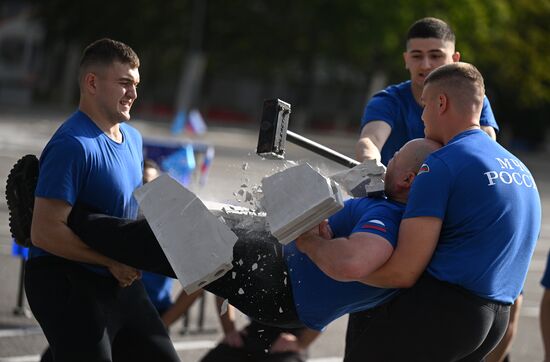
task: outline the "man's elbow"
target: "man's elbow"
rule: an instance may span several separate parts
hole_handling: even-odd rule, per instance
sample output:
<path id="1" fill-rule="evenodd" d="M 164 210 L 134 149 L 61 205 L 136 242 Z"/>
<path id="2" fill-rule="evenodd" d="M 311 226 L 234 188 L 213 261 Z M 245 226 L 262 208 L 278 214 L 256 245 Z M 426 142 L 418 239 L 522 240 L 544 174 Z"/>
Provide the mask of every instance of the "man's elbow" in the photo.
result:
<path id="1" fill-rule="evenodd" d="M 43 247 L 45 243 L 43 236 L 37 229 L 36 227 L 32 227 L 31 230 L 31 241 L 32 245 L 40 248 L 44 248 Z"/>
<path id="2" fill-rule="evenodd" d="M 30 236 L 31 236 L 31 241 L 32 245 L 38 247 L 42 249 L 47 249 L 49 244 L 48 241 L 49 239 L 45 232 L 44 228 L 41 227 L 37 225 L 36 225 L 34 221 L 32 224 Z"/>
<path id="3" fill-rule="evenodd" d="M 402 288 L 400 289 L 411 288 L 416 282 L 416 280 L 411 278 L 402 278 L 404 279 L 400 279 L 396 280 L 393 286 L 395 288 Z"/>
<path id="4" fill-rule="evenodd" d="M 394 276 L 394 277 L 392 281 L 392 287 L 397 288 L 410 288 L 415 285 L 419 277 L 419 275 L 412 273 L 399 273 Z"/>
<path id="5" fill-rule="evenodd" d="M 371 276 L 367 276 L 359 281 L 369 285 L 381 288 L 396 288 L 405 289 L 414 286 L 418 278 L 413 275 L 409 274 L 404 274 L 399 272 L 393 273 L 384 272 L 381 274 L 376 272 Z"/>

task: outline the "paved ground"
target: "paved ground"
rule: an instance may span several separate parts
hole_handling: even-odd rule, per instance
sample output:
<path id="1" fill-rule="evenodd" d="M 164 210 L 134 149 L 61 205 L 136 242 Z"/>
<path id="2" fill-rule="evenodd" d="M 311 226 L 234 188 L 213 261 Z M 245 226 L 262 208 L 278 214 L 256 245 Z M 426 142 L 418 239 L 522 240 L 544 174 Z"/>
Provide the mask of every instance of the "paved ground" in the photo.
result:
<path id="1" fill-rule="evenodd" d="M 207 135 L 193 141 L 215 145 L 216 154 L 207 185 L 201 188 L 196 185 L 192 188 L 202 199 L 236 203 L 235 193 L 244 185 L 250 188 L 259 183 L 262 177 L 284 166 L 284 161 L 262 160 L 254 154 L 257 138 L 257 130 L 232 127 L 212 127 Z M 11 243 L 7 222 L 8 218 L 5 200 L 0 196 L 0 301 L 0 362 L 38 361 L 38 355 L 47 344 L 34 318 L 13 314 L 16 306 L 20 268 L 20 260 L 11 256 Z M 68 113 L 26 111 L 14 113 L 0 110 L 0 192 L 4 192 L 6 176 L 11 166 L 24 153 L 39 154 L 45 143 L 58 125 L 58 120 Z M 542 359 L 543 355 L 538 324 L 538 306 L 542 292 L 539 281 L 545 267 L 547 251 L 550 247 L 550 226 L 548 216 L 544 214 L 542 234 L 533 259 L 525 288 L 525 298 L 518 335 L 511 354 L 513 361 L 531 362 Z M 198 334 L 196 324 L 198 311 L 196 307 L 191 313 L 190 334 L 180 335 L 181 324 L 174 326 L 171 331 L 175 345 L 183 361 L 195 361 L 220 338 L 213 298 L 209 296 L 206 300 L 204 330 Z M 310 359 L 317 362 L 332 362 L 341 361 L 346 318 L 333 322 L 310 350 Z M 542 196 L 544 209 L 550 206 L 550 173 L 546 164 L 549 154 L 523 154 L 522 158 L 535 174 Z M 338 170 L 338 166 L 290 144 L 287 148 L 287 157 L 297 160 L 306 159 L 326 172 Z M 308 135 L 318 141 L 348 155 L 352 153 L 351 145 L 356 135 L 342 134 L 332 136 Z M 184 136 L 175 138 L 168 133 L 169 125 L 165 123 L 155 123 L 135 120 L 134 124 L 147 137 L 182 140 Z M 246 320 L 240 317 L 240 324 Z"/>

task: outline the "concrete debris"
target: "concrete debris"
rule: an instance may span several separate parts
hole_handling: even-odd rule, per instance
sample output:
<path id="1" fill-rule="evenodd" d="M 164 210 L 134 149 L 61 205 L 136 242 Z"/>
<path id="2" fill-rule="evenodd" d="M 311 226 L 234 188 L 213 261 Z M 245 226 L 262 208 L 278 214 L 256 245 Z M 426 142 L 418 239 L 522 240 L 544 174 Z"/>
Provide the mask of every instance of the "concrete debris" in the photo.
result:
<path id="1" fill-rule="evenodd" d="M 323 176 L 307 164 L 293 167 L 262 179 L 262 187 L 264 196 L 262 200 L 262 205 L 266 211 L 266 216 L 270 231 L 282 244 L 286 244 L 318 224 L 326 218 L 343 208 L 342 194 L 337 184 L 333 181 Z"/>
<path id="2" fill-rule="evenodd" d="M 331 175 L 330 178 L 336 182 L 350 195 L 354 197 L 361 197 L 372 196 L 378 194 L 383 193 L 384 189 L 384 182 L 386 167 L 377 160 L 367 160 L 351 169 Z"/>
<path id="3" fill-rule="evenodd" d="M 188 294 L 219 278 L 232 268 L 233 255 L 232 250 L 238 238 L 225 223 L 220 222 L 217 216 L 211 213 L 198 197 L 167 174 L 163 174 L 153 181 L 137 189 L 134 193 L 142 211 L 184 290 Z"/>
<path id="4" fill-rule="evenodd" d="M 220 316 L 225 315 L 223 314 L 227 313 L 228 307 L 228 299 L 224 299 L 224 300 L 221 306 L 220 307 Z"/>

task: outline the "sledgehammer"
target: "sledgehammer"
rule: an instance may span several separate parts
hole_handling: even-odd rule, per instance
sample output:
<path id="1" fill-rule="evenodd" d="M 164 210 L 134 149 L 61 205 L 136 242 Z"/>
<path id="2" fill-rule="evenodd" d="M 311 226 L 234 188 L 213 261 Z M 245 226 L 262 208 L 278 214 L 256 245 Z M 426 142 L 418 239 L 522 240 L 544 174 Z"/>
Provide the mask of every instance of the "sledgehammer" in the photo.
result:
<path id="1" fill-rule="evenodd" d="M 288 126 L 291 109 L 291 105 L 279 99 L 270 99 L 264 101 L 259 137 L 256 153 L 263 157 L 284 159 L 286 140 L 347 167 L 351 168 L 360 164 L 359 162 L 333 150 L 288 130 Z"/>

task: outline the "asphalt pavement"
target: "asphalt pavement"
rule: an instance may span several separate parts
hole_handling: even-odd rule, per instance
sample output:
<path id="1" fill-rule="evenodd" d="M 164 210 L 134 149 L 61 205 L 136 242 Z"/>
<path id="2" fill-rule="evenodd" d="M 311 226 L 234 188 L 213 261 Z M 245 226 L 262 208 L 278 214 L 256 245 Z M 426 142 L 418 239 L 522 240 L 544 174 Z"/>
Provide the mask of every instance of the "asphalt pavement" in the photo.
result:
<path id="1" fill-rule="evenodd" d="M 250 190 L 260 184 L 261 178 L 287 166 L 289 161 L 264 160 L 256 155 L 257 129 L 252 126 L 211 126 L 207 134 L 200 136 L 186 134 L 175 136 L 170 134 L 170 124 L 166 122 L 154 122 L 138 118 L 132 122 L 146 138 L 174 142 L 190 142 L 200 146 L 213 145 L 216 153 L 204 187 L 199 184 L 199 173 L 194 174 L 190 188 L 204 200 L 240 204 L 239 189 Z M 21 260 L 12 255 L 12 244 L 8 226 L 8 212 L 4 196 L 0 199 L 0 362 L 36 362 L 47 343 L 36 321 L 29 312 L 25 299 L 20 307 L 18 301 Z M 547 253 L 550 247 L 550 224 L 545 210 L 550 206 L 550 169 L 547 164 L 550 155 L 546 152 L 518 154 L 534 174 L 542 198 L 543 208 L 543 222 L 541 235 L 531 265 L 524 290 L 524 299 L 518 334 L 511 351 L 511 361 L 518 362 L 539 361 L 543 359 L 542 343 L 538 324 L 539 304 L 542 292 L 539 282 L 545 267 Z M 0 110 L 0 193 L 4 195 L 7 173 L 18 158 L 27 153 L 39 154 L 49 138 L 69 112 L 29 109 L 13 111 Z M 200 326 L 200 305 L 196 304 L 191 311 L 186 334 L 182 334 L 183 324 L 179 322 L 171 328 L 171 336 L 182 361 L 195 362 L 221 338 L 213 296 L 209 295 L 205 298 L 204 321 Z M 310 349 L 309 357 L 312 362 L 336 362 L 342 360 L 347 316 L 332 323 Z M 332 132 L 330 134 L 304 133 L 304 135 L 351 157 L 355 134 Z M 343 168 L 295 145 L 288 144 L 286 158 L 298 161 L 306 161 L 328 174 Z M 246 324 L 246 318 L 239 316 L 239 324 Z M 179 292 L 177 285 L 173 293 Z"/>

